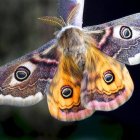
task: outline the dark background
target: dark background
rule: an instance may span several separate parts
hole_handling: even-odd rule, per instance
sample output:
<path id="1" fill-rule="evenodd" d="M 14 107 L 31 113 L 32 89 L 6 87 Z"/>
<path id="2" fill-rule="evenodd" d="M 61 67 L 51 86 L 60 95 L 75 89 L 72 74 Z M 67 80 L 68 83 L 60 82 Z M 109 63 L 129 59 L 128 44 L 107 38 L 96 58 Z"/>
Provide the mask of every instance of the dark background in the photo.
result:
<path id="1" fill-rule="evenodd" d="M 130 100 L 125 104 L 118 109 L 114 111 L 108 112 L 97 112 L 91 117 L 82 121 L 78 122 L 70 123 L 62 122 L 58 121 L 51 117 L 48 111 L 46 100 L 45 100 L 34 106 L 22 108 L 5 106 L 0 106 L 0 140 L 55 140 L 59 139 L 78 140 L 118 140 L 139 139 L 140 125 L 140 88 L 139 84 L 140 82 L 140 65 L 136 65 L 138 66 L 127 67 L 129 70 L 135 85 L 134 93 Z M 40 23 L 36 18 L 46 15 L 56 15 L 56 0 L 5 0 L 0 2 L 0 63 L 3 64 L 21 56 L 28 52 L 33 50 L 37 48 L 42 45 L 53 37 L 54 28 Z M 100 24 L 106 22 L 132 14 L 140 12 L 139 2 L 135 0 L 131 1 L 119 0 L 105 0 L 107 1 L 99 0 L 85 0 L 84 25 L 85 26 Z"/>

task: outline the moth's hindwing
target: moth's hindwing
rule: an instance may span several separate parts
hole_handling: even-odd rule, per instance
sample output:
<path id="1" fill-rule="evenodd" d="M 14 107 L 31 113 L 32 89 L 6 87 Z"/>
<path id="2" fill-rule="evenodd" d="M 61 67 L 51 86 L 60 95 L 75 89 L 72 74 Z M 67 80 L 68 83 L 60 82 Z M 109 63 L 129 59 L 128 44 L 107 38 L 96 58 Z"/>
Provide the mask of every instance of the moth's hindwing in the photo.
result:
<path id="1" fill-rule="evenodd" d="M 82 78 L 82 73 L 78 66 L 75 63 L 71 57 L 67 56 L 62 56 L 60 60 L 60 63 L 57 71 L 55 77 L 54 77 L 50 86 L 50 91 L 48 95 L 47 94 L 48 105 L 51 115 L 60 120 L 65 121 L 74 121 L 83 119 L 91 115 L 94 111 L 95 110 L 90 110 L 85 108 L 81 103 L 81 101 L 80 97 L 81 91 L 80 87 Z"/>
<path id="2" fill-rule="evenodd" d="M 22 106 L 26 106 L 34 104 L 42 100 L 45 94 L 48 90 L 48 88 L 53 77 L 56 71 L 58 65 L 59 55 L 56 46 L 55 47 L 56 42 L 54 39 L 39 49 L 31 53 L 4 66 L 0 67 L 0 104 L 4 104 Z"/>
<path id="3" fill-rule="evenodd" d="M 124 65 L 109 57 L 102 53 L 97 49 L 93 46 L 95 45 L 91 43 L 91 46 L 88 47 L 86 55 L 86 61 L 85 68 L 81 85 L 81 101 L 83 106 L 89 109 L 96 110 L 108 111 L 113 110 L 117 108 L 121 105 L 125 103 L 131 96 L 134 88 L 133 83 L 129 74 L 129 73 Z"/>

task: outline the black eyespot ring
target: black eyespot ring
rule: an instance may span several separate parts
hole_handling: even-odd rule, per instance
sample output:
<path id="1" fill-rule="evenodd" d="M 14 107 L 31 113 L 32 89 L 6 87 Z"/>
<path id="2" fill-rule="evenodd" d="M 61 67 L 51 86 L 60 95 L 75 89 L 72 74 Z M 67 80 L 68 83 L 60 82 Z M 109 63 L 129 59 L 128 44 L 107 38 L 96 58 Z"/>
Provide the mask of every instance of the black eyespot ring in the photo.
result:
<path id="1" fill-rule="evenodd" d="M 115 77 L 113 73 L 111 73 L 113 72 L 109 70 L 104 73 L 104 78 L 103 76 L 104 81 L 108 84 L 110 84 L 114 81 Z"/>
<path id="2" fill-rule="evenodd" d="M 24 81 L 25 80 L 29 77 L 30 73 L 30 70 L 27 68 L 23 66 L 21 66 L 17 68 L 14 74 L 16 80 L 20 81 Z"/>
<path id="3" fill-rule="evenodd" d="M 131 39 L 132 37 L 132 30 L 129 28 L 131 27 L 123 26 L 120 28 L 120 36 L 124 39 Z"/>
<path id="4" fill-rule="evenodd" d="M 63 86 L 61 89 L 61 93 L 62 97 L 66 99 L 72 97 L 73 95 L 73 89 L 69 86 Z"/>

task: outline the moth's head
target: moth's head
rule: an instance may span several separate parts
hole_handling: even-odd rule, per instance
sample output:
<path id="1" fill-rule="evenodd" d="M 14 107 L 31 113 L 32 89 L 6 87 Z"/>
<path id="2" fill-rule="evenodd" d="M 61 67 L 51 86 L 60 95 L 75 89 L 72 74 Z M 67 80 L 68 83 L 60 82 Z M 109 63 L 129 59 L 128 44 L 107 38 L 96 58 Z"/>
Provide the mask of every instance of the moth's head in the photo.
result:
<path id="1" fill-rule="evenodd" d="M 68 39 L 73 36 L 82 36 L 82 28 L 78 27 L 79 26 L 68 25 L 62 28 L 62 29 L 57 32 L 56 37 L 58 39 L 60 39 L 64 37 L 65 35 L 67 38 Z"/>
<path id="2" fill-rule="evenodd" d="M 65 47 L 77 46 L 82 45 L 84 40 L 83 37 L 83 33 L 82 28 L 81 28 L 77 26 L 69 25 L 64 27 L 57 33 L 56 37 L 60 46 Z"/>
<path id="3" fill-rule="evenodd" d="M 69 12 L 66 19 L 60 16 L 60 17 L 45 16 L 45 17 L 38 18 L 38 19 L 47 24 L 48 24 L 52 25 L 56 27 L 61 30 L 55 32 L 56 38 L 62 42 L 62 39 L 65 43 L 65 39 L 68 43 L 71 40 L 75 40 L 73 41 L 80 40 L 78 39 L 82 36 L 82 32 L 80 31 L 83 29 L 77 26 L 73 26 L 75 25 L 75 19 L 78 13 L 79 13 L 80 5 L 79 3 L 78 3 L 74 5 Z"/>

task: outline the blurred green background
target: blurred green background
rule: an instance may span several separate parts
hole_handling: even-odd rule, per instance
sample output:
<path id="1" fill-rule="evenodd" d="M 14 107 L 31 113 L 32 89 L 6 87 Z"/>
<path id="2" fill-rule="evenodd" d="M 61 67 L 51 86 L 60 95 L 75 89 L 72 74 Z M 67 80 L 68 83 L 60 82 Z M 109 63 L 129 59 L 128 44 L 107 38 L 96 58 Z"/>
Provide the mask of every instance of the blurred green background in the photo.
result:
<path id="1" fill-rule="evenodd" d="M 62 122 L 58 121 L 50 116 L 47 105 L 46 100 L 45 100 L 34 106 L 21 108 L 15 107 L 4 106 L 0 106 L 0 140 L 57 140 L 61 139 L 74 140 L 116 140 L 127 139 L 132 137 L 135 138 L 131 132 L 132 128 L 136 126 L 133 122 L 129 123 L 129 118 L 126 122 L 120 118 L 116 114 L 121 116 L 123 111 L 129 110 L 127 104 L 120 108 L 120 112 L 114 111 L 110 113 L 102 112 L 97 112 L 91 117 L 85 120 L 78 122 L 70 123 Z M 41 23 L 36 18 L 46 15 L 56 15 L 57 11 L 56 10 L 57 5 L 56 0 L 1 0 L 0 3 L 0 64 L 4 64 L 29 52 L 37 48 L 45 43 L 53 37 L 54 27 L 48 26 Z M 101 13 L 104 8 L 102 9 L 97 8 L 97 12 Z M 86 9 L 88 13 L 88 3 Z M 96 14 L 100 19 L 100 15 Z M 95 2 L 99 3 L 99 0 Z M 95 5 L 96 8 L 99 5 Z M 132 114 L 130 112 L 126 114 Z M 83 18 L 86 19 L 86 17 Z"/>

